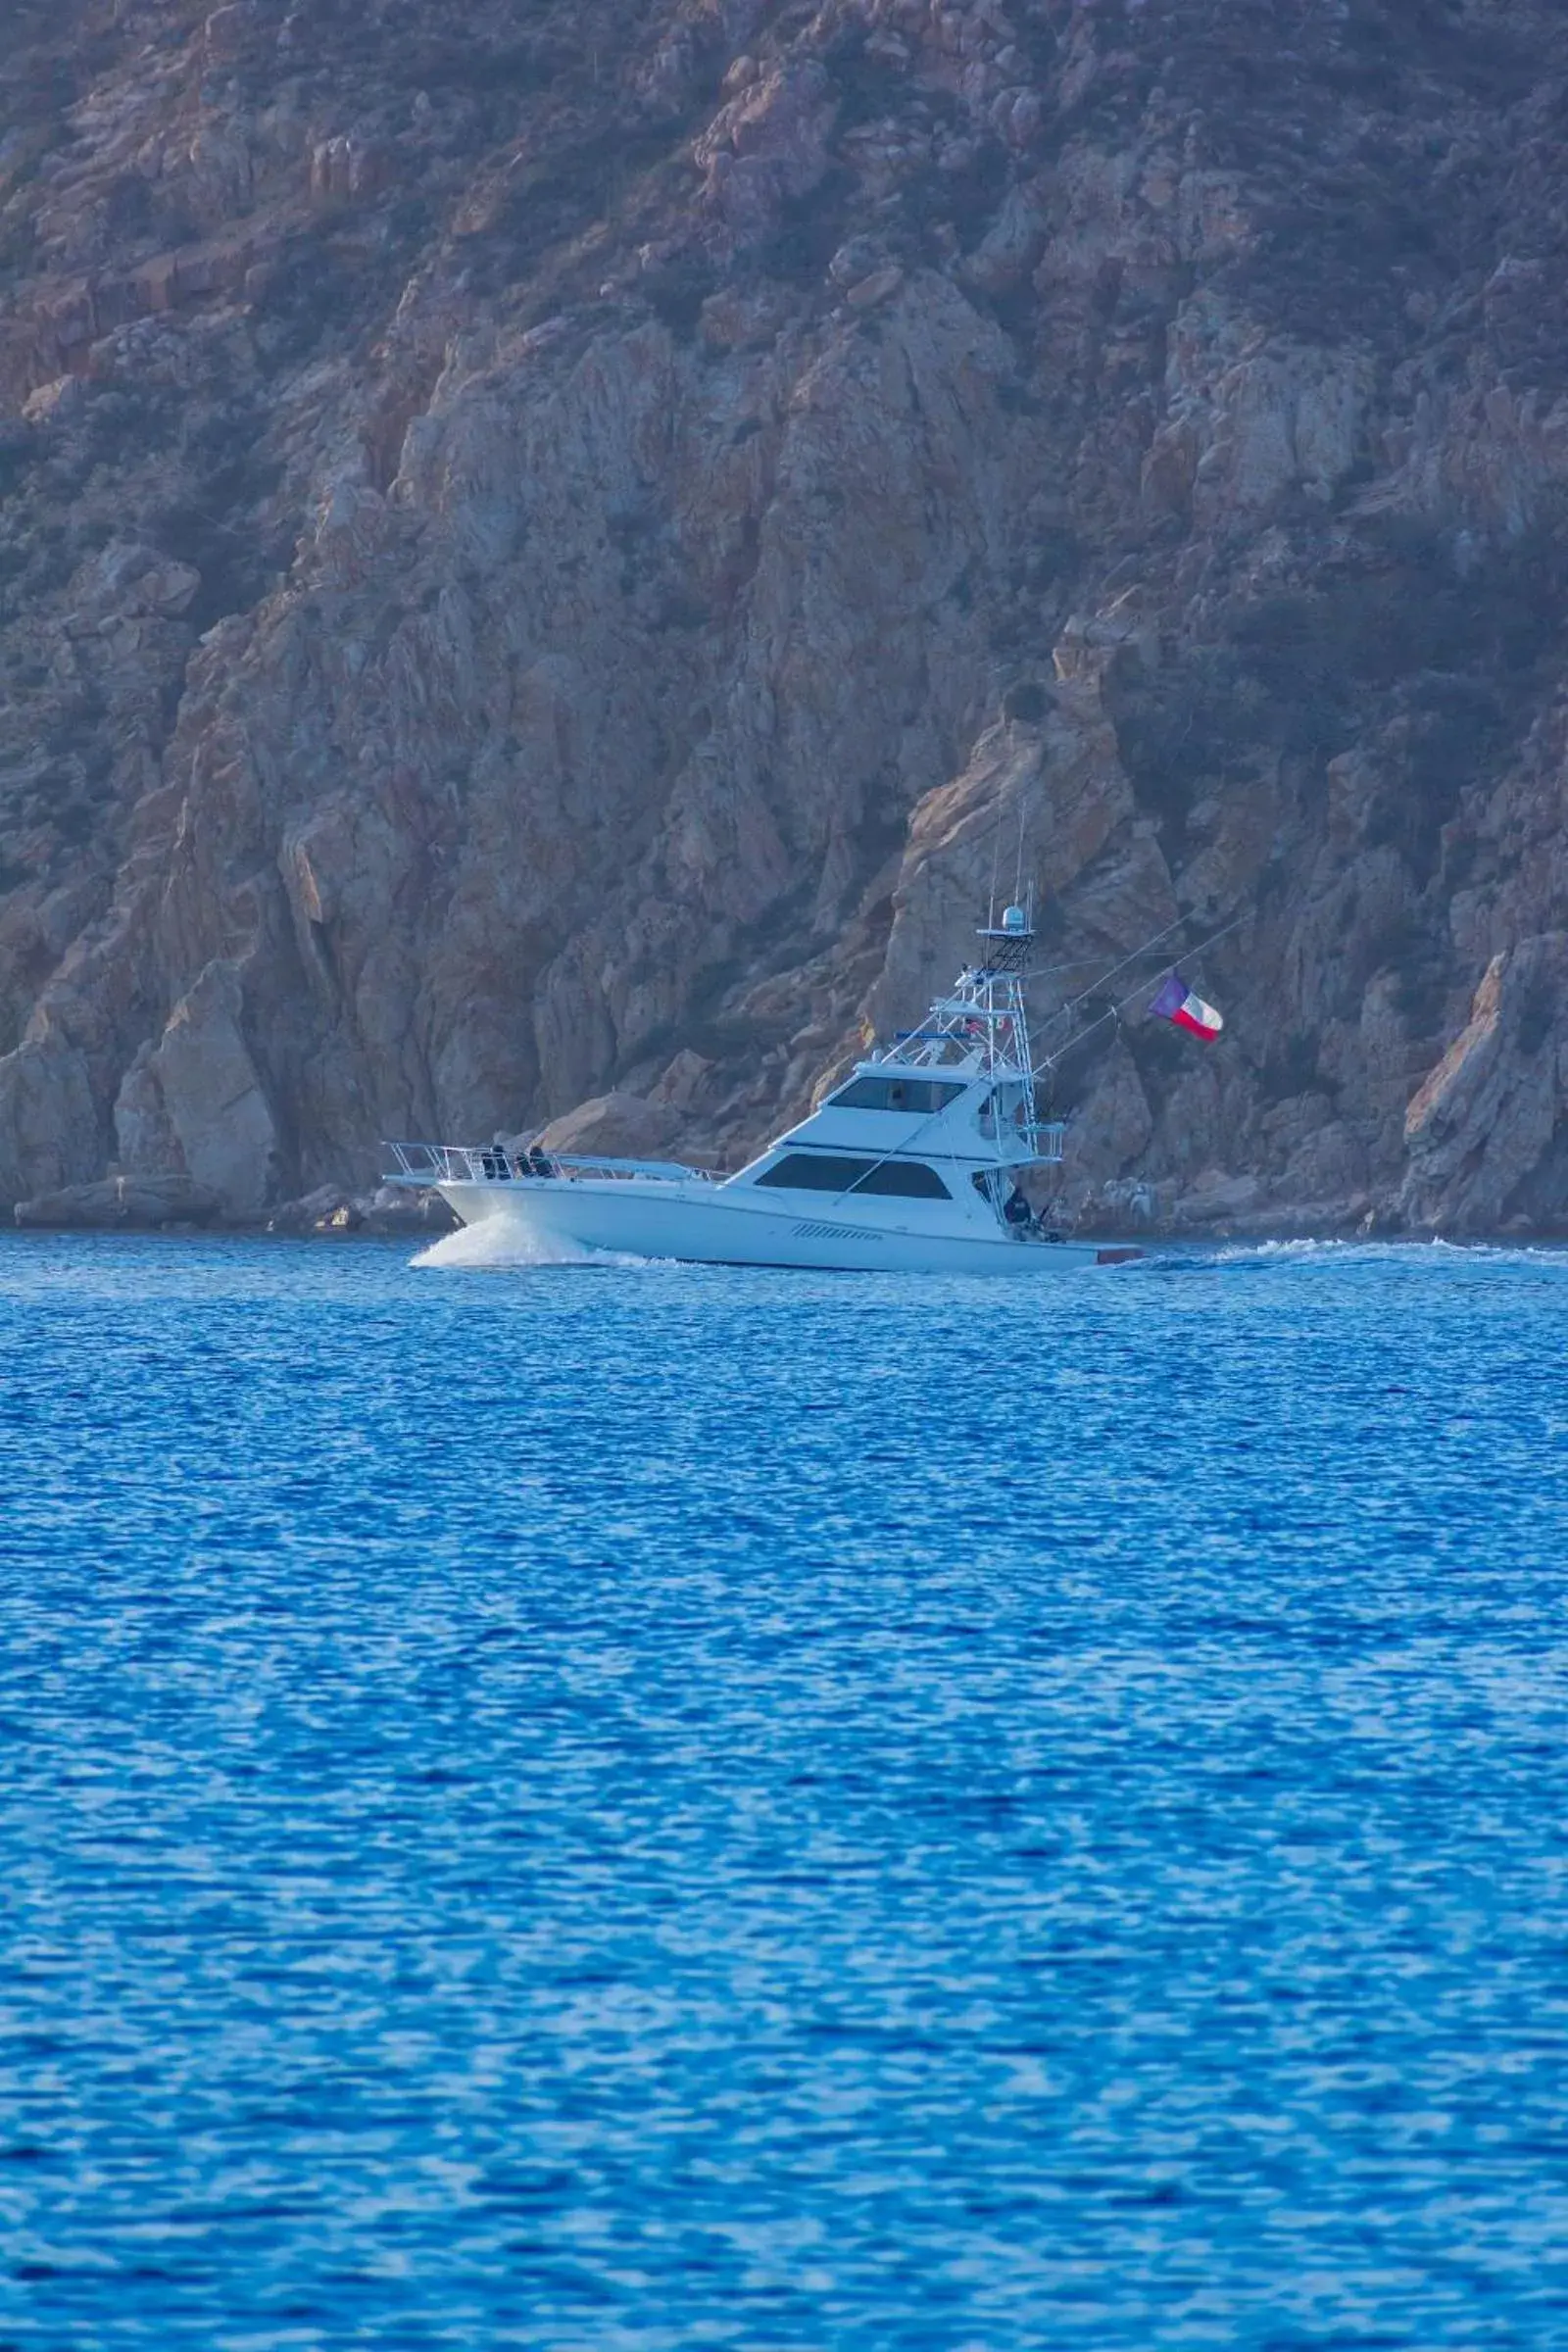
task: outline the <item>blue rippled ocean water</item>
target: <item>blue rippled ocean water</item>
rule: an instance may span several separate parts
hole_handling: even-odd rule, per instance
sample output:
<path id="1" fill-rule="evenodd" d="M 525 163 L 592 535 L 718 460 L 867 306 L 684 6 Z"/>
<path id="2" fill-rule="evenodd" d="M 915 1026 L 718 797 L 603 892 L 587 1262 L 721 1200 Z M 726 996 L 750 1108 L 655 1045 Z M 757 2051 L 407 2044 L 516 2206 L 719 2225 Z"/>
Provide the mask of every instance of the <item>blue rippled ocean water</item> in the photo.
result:
<path id="1" fill-rule="evenodd" d="M 493 1268 L 381 1247 L 21 1238 L 0 1246 L 0 2343 L 41 2352 L 120 2347 L 769 2347 L 1560 2346 L 1568 2342 L 1568 1259 L 1546 1253 L 1320 1250 L 1222 1253 L 1013 1287 L 652 1267 Z"/>

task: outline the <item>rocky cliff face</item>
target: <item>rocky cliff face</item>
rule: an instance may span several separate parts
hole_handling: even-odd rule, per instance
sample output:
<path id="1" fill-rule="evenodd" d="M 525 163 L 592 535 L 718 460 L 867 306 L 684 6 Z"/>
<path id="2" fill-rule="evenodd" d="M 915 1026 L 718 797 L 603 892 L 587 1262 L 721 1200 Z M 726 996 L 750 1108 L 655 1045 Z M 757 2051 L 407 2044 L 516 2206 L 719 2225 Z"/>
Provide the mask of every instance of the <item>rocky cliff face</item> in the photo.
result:
<path id="1" fill-rule="evenodd" d="M 1073 1196 L 1103 1215 L 1141 1185 L 1176 1219 L 1489 1230 L 1568 1223 L 1568 23 L 1553 0 L 11 0 L 0 48 L 0 1196 L 185 1177 L 236 1218 L 329 1180 L 368 1180 L 379 1135 L 510 1133 L 613 1092 L 629 1124 L 735 1161 L 853 1049 L 863 1022 L 906 1019 L 958 956 L 994 870 L 1023 864 L 1047 906 L 1052 961 L 1120 955 L 1186 916 L 1191 939 L 1243 919 L 1192 974 L 1230 1015 L 1212 1052 L 1136 1017 L 1062 1057 L 1058 1098 L 1080 1110 Z"/>

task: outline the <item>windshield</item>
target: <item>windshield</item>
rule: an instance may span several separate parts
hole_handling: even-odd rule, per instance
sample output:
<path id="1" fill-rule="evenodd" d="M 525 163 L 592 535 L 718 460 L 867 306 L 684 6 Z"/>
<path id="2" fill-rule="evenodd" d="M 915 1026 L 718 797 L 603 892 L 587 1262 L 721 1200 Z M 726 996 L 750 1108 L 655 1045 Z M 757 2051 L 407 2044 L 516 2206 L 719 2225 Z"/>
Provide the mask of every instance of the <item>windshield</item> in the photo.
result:
<path id="1" fill-rule="evenodd" d="M 926 1115 L 946 1108 L 965 1092 L 964 1085 L 904 1076 L 875 1077 L 863 1076 L 854 1079 L 828 1099 L 827 1106 Z"/>

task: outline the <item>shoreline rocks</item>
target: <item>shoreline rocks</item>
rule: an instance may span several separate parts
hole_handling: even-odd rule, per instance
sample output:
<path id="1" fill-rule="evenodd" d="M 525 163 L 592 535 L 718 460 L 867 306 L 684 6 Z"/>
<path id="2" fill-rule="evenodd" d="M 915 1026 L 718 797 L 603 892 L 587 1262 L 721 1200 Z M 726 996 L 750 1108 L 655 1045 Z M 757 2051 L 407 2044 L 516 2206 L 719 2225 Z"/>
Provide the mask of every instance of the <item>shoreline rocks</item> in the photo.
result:
<path id="1" fill-rule="evenodd" d="M 330 1184 L 274 1210 L 261 1230 L 285 1238 L 433 1240 L 458 1229 L 459 1222 L 438 1192 L 429 1189 L 416 1192 L 385 1185 L 368 1194 L 352 1194 Z"/>
<path id="2" fill-rule="evenodd" d="M 115 1230 L 152 1232 L 177 1227 L 210 1227 L 221 1217 L 221 1202 L 216 1194 L 185 1176 L 117 1176 L 95 1182 L 67 1187 L 16 1203 L 14 1221 L 21 1228 L 58 1230 Z"/>

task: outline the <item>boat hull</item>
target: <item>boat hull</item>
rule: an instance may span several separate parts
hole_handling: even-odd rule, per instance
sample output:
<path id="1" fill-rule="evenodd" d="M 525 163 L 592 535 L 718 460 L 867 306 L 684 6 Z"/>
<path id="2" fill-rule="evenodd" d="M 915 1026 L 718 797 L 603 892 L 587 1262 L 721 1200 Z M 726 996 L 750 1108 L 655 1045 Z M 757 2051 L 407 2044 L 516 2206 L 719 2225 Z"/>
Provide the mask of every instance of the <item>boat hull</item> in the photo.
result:
<path id="1" fill-rule="evenodd" d="M 707 1183 L 547 1180 L 441 1184 L 438 1188 L 465 1226 L 492 1231 L 532 1255 L 568 1257 L 585 1250 L 701 1263 L 843 1271 L 907 1271 L 998 1275 L 1061 1273 L 1103 1262 L 1110 1253 L 1102 1245 L 922 1230 L 914 1223 L 860 1223 L 841 1214 L 813 1218 L 795 1207 L 764 1205 L 745 1191 Z"/>

